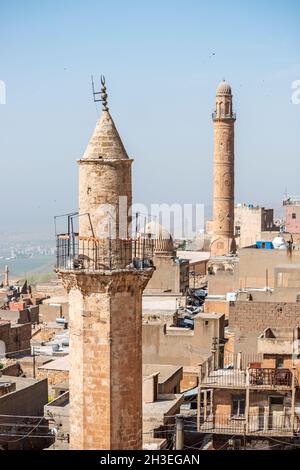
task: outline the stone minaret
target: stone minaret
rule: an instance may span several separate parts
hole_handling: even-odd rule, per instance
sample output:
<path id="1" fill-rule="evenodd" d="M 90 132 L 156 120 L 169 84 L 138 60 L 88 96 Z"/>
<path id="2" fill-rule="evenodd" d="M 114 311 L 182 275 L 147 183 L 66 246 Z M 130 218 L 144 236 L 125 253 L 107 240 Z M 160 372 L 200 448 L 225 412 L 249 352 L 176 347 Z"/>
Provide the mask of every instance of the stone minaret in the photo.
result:
<path id="1" fill-rule="evenodd" d="M 219 84 L 216 93 L 216 110 L 213 114 L 214 130 L 214 178 L 213 201 L 213 236 L 211 244 L 211 252 L 212 256 L 219 256 L 226 255 L 230 252 L 235 251 L 234 234 L 234 125 L 236 118 L 235 113 L 233 113 L 231 87 L 224 81 Z"/>
<path id="2" fill-rule="evenodd" d="M 108 109 L 105 83 L 103 83 L 102 95 L 103 112 L 79 165 L 79 234 L 58 235 L 57 269 L 69 294 L 70 348 L 70 373 L 69 378 L 70 400 L 70 449 L 142 449 L 142 293 L 153 272 L 153 267 L 144 268 L 141 262 L 135 269 L 132 257 L 132 241 L 127 233 L 131 219 L 130 212 L 121 213 L 125 197 L 130 208 L 132 195 L 131 172 L 132 160 L 129 159 Z"/>
<path id="3" fill-rule="evenodd" d="M 6 264 L 4 271 L 4 286 L 8 287 L 9 285 L 9 268 Z"/>

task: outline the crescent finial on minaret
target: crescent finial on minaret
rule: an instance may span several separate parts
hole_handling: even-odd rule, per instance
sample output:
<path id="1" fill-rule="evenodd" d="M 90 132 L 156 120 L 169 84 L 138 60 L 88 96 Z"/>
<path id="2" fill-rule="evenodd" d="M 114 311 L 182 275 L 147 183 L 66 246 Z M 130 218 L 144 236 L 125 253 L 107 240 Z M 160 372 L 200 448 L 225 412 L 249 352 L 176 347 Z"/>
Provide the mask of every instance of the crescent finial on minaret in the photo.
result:
<path id="1" fill-rule="evenodd" d="M 100 80 L 101 78 L 101 84 L 102 86 L 101 91 L 101 95 L 102 107 L 103 111 L 108 111 L 109 109 L 107 103 L 108 94 L 107 96 L 106 86 L 105 77 L 104 75 L 101 75 Z"/>

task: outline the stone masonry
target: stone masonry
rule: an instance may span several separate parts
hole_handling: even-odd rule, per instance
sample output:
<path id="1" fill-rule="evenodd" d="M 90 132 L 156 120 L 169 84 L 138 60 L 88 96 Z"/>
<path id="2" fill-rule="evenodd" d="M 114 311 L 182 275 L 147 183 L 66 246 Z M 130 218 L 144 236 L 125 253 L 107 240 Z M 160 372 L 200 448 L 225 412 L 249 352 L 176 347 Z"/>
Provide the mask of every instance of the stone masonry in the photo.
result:
<path id="1" fill-rule="evenodd" d="M 294 328 L 300 326 L 300 303 L 270 302 L 242 301 L 238 301 L 231 304 L 229 308 L 229 323 L 230 331 L 234 333 L 235 339 L 235 352 L 242 352 L 248 354 L 257 353 L 257 344 L 258 336 L 262 333 L 264 329 L 269 328 L 283 326 L 289 328 Z"/>
<path id="2" fill-rule="evenodd" d="M 132 248 L 129 230 L 131 219 L 130 207 L 132 199 L 131 176 L 131 163 L 105 102 L 104 109 L 85 153 L 79 163 L 79 256 L 83 263 L 76 269 L 60 269 L 60 276 L 69 295 L 70 359 L 69 389 L 70 393 L 70 449 L 98 450 L 103 449 L 136 450 L 142 447 L 142 293 L 153 272 L 153 268 L 134 269 L 132 261 Z M 121 211 L 123 203 L 127 204 L 125 211 Z M 104 86 L 103 96 L 107 97 Z"/>
<path id="3" fill-rule="evenodd" d="M 90 275 L 73 273 L 63 275 L 64 285 L 69 290 L 70 306 L 70 399 L 71 448 L 76 449 L 142 449 L 142 360 L 141 329 L 142 325 L 141 310 L 142 291 L 148 280 L 148 275 L 142 276 L 136 272 L 115 272 L 111 275 L 101 274 Z"/>
<path id="4" fill-rule="evenodd" d="M 211 244 L 211 250 L 212 256 L 227 255 L 230 251 L 234 250 L 233 241 L 234 243 L 234 129 L 235 115 L 232 108 L 232 98 L 231 87 L 224 81 L 217 87 L 216 98 L 216 110 L 213 114 L 214 128 L 214 181 L 213 204 L 213 238 Z"/>

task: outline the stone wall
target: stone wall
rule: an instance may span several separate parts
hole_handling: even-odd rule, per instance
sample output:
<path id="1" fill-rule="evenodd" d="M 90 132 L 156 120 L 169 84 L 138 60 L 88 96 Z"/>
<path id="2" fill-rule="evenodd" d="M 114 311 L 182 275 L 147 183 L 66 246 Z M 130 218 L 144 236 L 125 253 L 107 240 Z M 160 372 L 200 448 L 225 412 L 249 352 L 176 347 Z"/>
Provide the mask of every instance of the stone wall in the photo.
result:
<path id="1" fill-rule="evenodd" d="M 36 382 L 32 381 L 32 385 L 19 389 L 12 393 L 2 396 L 0 402 L 0 414 L 25 416 L 43 416 L 43 406 L 48 402 L 47 380 L 43 380 Z M 1 378 L 4 379 L 5 375 Z"/>
<path id="2" fill-rule="evenodd" d="M 141 334 L 142 314 L 141 309 L 142 291 L 152 272 L 152 268 L 147 271 L 114 271 L 109 274 L 87 274 L 74 272 L 62 274 L 64 282 L 70 292 L 69 296 L 70 304 L 69 316 L 70 322 L 70 374 L 69 378 L 70 396 L 70 448 L 75 449 L 142 449 L 142 353 Z"/>
<path id="3" fill-rule="evenodd" d="M 257 339 L 266 327 L 276 327 L 281 326 L 293 328 L 300 326 L 300 303 L 270 302 L 238 301 L 231 304 L 229 310 L 229 325 L 230 331 L 234 333 L 235 337 L 235 352 L 253 353 L 257 353 Z"/>
<path id="4" fill-rule="evenodd" d="M 223 338 L 224 316 L 218 316 L 214 319 L 205 319 L 205 314 L 199 314 L 195 320 L 194 330 L 183 328 L 166 327 L 163 323 L 147 323 L 143 324 L 143 362 L 154 364 L 171 364 L 179 366 L 196 366 L 203 361 L 211 354 L 212 342 L 213 337 Z"/>
<path id="5" fill-rule="evenodd" d="M 173 257 L 165 255 L 154 255 L 153 261 L 156 268 L 151 279 L 148 284 L 146 289 L 146 293 L 156 293 L 169 292 L 174 293 L 185 292 L 189 286 L 189 266 L 188 262 L 181 263 L 175 262 Z"/>
<path id="6" fill-rule="evenodd" d="M 47 379 L 48 381 L 48 394 L 51 398 L 55 396 L 55 391 L 52 387 L 57 384 L 68 380 L 69 378 L 69 371 L 67 370 L 60 370 L 44 369 L 42 368 L 37 370 L 36 377 L 41 380 L 43 379 Z"/>
<path id="7" fill-rule="evenodd" d="M 9 322 L 0 324 L 0 340 L 4 342 L 5 346 L 6 353 L 20 351 L 30 351 L 31 328 L 31 324 L 29 323 L 21 325 L 17 325 L 12 327 Z"/>

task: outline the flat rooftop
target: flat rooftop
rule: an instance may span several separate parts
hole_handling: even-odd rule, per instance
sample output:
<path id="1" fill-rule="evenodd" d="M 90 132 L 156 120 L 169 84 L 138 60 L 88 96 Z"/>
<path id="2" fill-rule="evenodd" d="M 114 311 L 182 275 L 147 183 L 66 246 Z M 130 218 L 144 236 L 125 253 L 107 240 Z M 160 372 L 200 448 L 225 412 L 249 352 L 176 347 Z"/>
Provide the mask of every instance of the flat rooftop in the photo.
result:
<path id="1" fill-rule="evenodd" d="M 31 386 L 40 381 L 39 379 L 20 377 L 11 376 L 3 374 L 0 379 L 1 382 L 11 382 L 16 384 L 16 391 L 18 391 L 26 388 Z"/>
<path id="2" fill-rule="evenodd" d="M 60 357 L 43 365 L 38 368 L 40 370 L 50 370 L 65 371 L 69 371 L 70 366 L 69 363 L 69 355 L 65 355 L 65 356 Z"/>
<path id="3" fill-rule="evenodd" d="M 159 373 L 158 379 L 158 383 L 160 384 L 164 383 L 174 376 L 175 374 L 180 373 L 180 372 L 182 368 L 181 366 L 167 365 L 153 364 L 143 364 L 143 376 L 153 375 L 151 374 Z"/>
<path id="4" fill-rule="evenodd" d="M 152 431 L 156 428 L 165 424 L 168 417 L 174 416 L 174 411 L 183 401 L 185 397 L 181 394 L 165 394 L 159 395 L 157 401 L 149 403 L 143 403 L 143 433 Z"/>
<path id="5" fill-rule="evenodd" d="M 190 250 L 183 251 L 177 250 L 176 254 L 178 258 L 189 260 L 191 264 L 192 263 L 202 262 L 206 261 L 210 259 L 210 252 L 198 251 L 188 251 Z"/>

